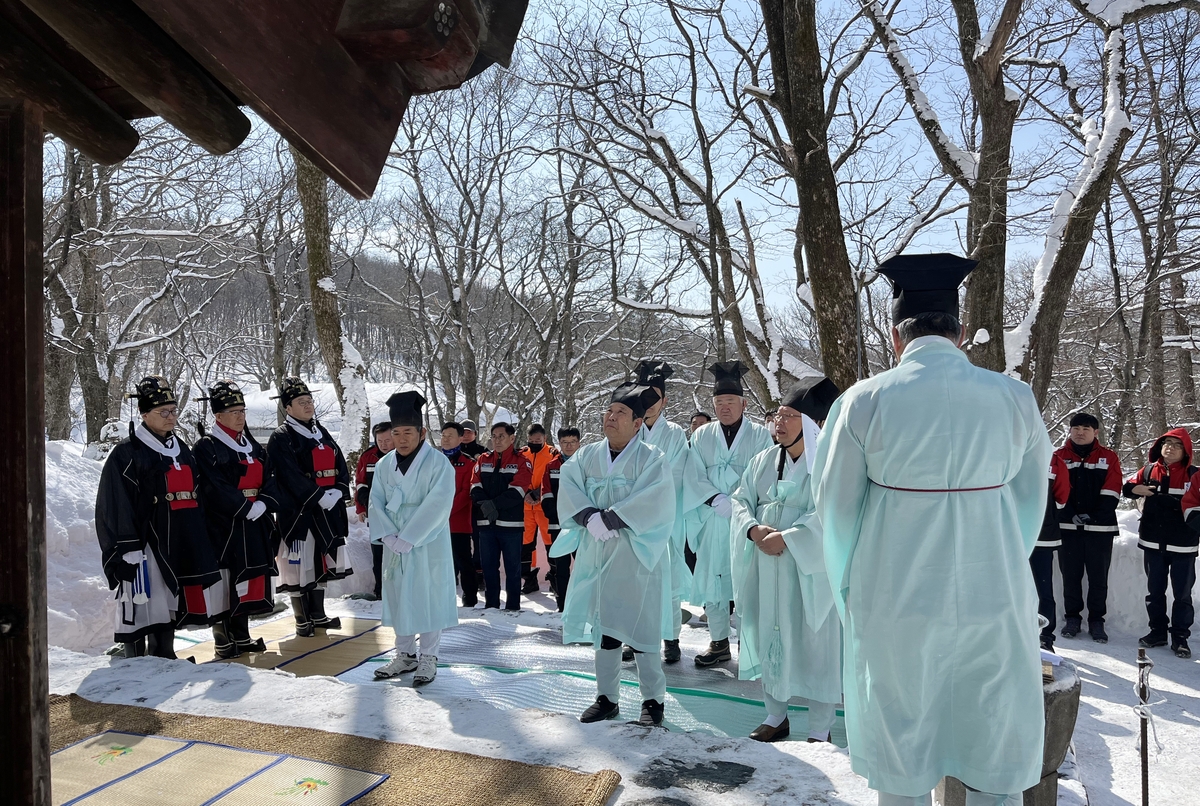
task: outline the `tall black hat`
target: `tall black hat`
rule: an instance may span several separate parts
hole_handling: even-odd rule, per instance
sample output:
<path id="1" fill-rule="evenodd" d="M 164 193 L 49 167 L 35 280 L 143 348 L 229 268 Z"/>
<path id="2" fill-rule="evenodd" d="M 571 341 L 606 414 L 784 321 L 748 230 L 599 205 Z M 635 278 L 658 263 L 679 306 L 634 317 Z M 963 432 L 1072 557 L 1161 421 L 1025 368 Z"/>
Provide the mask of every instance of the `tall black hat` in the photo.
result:
<path id="1" fill-rule="evenodd" d="M 653 388 L 633 382 L 627 382 L 617 387 L 612 393 L 611 402 L 620 403 L 631 409 L 634 419 L 644 418 L 647 408 L 658 402 L 659 398 L 658 392 Z"/>
<path id="2" fill-rule="evenodd" d="M 958 290 L 961 283 L 977 265 L 977 261 L 946 253 L 917 255 L 896 255 L 877 267 L 879 272 L 889 278 L 893 285 L 892 319 L 895 324 L 925 312 L 940 312 L 959 317 Z"/>
<path id="3" fill-rule="evenodd" d="M 638 384 L 649 386 L 657 389 L 665 395 L 666 387 L 666 382 L 673 374 L 674 370 L 668 363 L 658 360 L 641 360 L 636 369 Z"/>
<path id="4" fill-rule="evenodd" d="M 279 395 L 272 397 L 281 401 L 281 405 L 285 408 L 293 401 L 299 397 L 307 395 L 311 396 L 312 392 L 304 381 L 298 377 L 292 376 L 284 378 L 279 391 Z"/>
<path id="5" fill-rule="evenodd" d="M 713 397 L 728 394 L 744 396 L 744 390 L 741 379 L 750 369 L 739 360 L 717 362 L 708 367 L 708 371 L 714 376 Z"/>
<path id="6" fill-rule="evenodd" d="M 396 393 L 388 398 L 387 403 L 389 410 L 389 419 L 393 428 L 405 426 L 410 426 L 420 429 L 425 426 L 424 419 L 421 411 L 426 402 L 425 398 L 418 392 L 410 390 Z"/>
<path id="7" fill-rule="evenodd" d="M 153 375 L 141 379 L 135 386 L 135 391 L 127 394 L 127 398 L 138 399 L 138 410 L 144 414 L 160 406 L 177 403 L 177 398 L 169 382 L 163 376 Z"/>
<path id="8" fill-rule="evenodd" d="M 836 384 L 825 376 L 808 376 L 800 379 L 790 387 L 784 397 L 781 405 L 788 407 L 808 416 L 813 421 L 819 423 L 827 418 L 830 408 L 841 393 Z"/>
<path id="9" fill-rule="evenodd" d="M 238 384 L 234 380 L 225 379 L 219 380 L 209 387 L 208 396 L 197 400 L 205 400 L 209 402 L 211 410 L 214 414 L 223 412 L 235 406 L 245 406 L 244 395 Z"/>

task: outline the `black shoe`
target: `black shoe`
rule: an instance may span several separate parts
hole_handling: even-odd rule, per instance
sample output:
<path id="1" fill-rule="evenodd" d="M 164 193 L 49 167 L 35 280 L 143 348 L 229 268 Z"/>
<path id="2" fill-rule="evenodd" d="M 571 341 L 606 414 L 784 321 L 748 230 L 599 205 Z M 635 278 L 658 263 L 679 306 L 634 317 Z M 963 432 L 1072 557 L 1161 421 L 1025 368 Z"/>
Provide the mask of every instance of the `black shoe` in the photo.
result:
<path id="1" fill-rule="evenodd" d="M 1139 639 L 1138 646 L 1145 648 L 1154 648 L 1166 646 L 1168 642 L 1168 638 L 1166 634 L 1156 633 L 1152 631 Z"/>
<path id="2" fill-rule="evenodd" d="M 664 715 L 664 703 L 651 699 L 643 701 L 639 720 L 638 721 L 641 725 L 648 726 L 661 726 Z"/>
<path id="3" fill-rule="evenodd" d="M 216 658 L 225 660 L 238 658 L 241 654 L 236 641 L 231 634 L 234 630 L 225 622 L 217 622 L 212 627 Z"/>
<path id="4" fill-rule="evenodd" d="M 633 661 L 635 657 L 635 652 L 633 648 L 625 644 L 622 648 L 622 661 L 627 662 Z"/>
<path id="5" fill-rule="evenodd" d="M 1094 642 L 1104 644 L 1108 643 L 1108 636 L 1105 630 L 1102 622 L 1091 622 L 1089 625 L 1089 633 Z"/>
<path id="6" fill-rule="evenodd" d="M 1065 638 L 1075 638 L 1081 630 L 1081 619 L 1067 619 L 1066 622 L 1060 632 L 1060 635 Z"/>
<path id="7" fill-rule="evenodd" d="M 606 696 L 600 695 L 595 702 L 584 711 L 580 718 L 581 723 L 592 723 L 617 717 L 619 714 L 619 705 L 609 700 Z"/>
<path id="8" fill-rule="evenodd" d="M 474 608 L 478 602 L 478 598 L 475 596 L 470 597 L 464 596 L 462 600 L 462 606 L 465 608 Z"/>
<path id="9" fill-rule="evenodd" d="M 723 639 L 719 641 L 711 641 L 708 649 L 706 652 L 696 655 L 694 661 L 696 666 L 704 668 L 714 666 L 720 663 L 730 661 L 731 657 L 730 645 L 728 639 Z"/>
<path id="10" fill-rule="evenodd" d="M 674 640 L 664 640 L 663 645 L 663 662 L 669 664 L 678 663 L 681 658 L 681 652 L 678 638 Z"/>
<path id="11" fill-rule="evenodd" d="M 307 598 L 310 618 L 312 623 L 315 628 L 327 630 L 335 630 L 341 628 L 340 618 L 327 616 L 324 607 L 325 590 L 316 588 L 305 592 L 304 597 Z"/>
<path id="12" fill-rule="evenodd" d="M 128 642 L 121 645 L 123 652 L 123 658 L 141 657 L 146 655 L 146 638 L 142 637 L 132 642 Z"/>
<path id="13" fill-rule="evenodd" d="M 537 572 L 535 571 L 526 576 L 521 590 L 522 594 L 528 594 L 540 591 L 540 586 L 537 577 Z"/>
<path id="14" fill-rule="evenodd" d="M 293 610 L 297 637 L 313 637 L 315 634 L 315 630 L 309 614 L 308 603 L 308 599 L 304 594 L 291 597 L 292 606 Z"/>
<path id="15" fill-rule="evenodd" d="M 780 741 L 787 738 L 790 734 L 790 726 L 787 716 L 778 727 L 772 727 L 764 723 L 757 728 L 751 733 L 749 738 L 758 741 L 767 743 Z"/>
<path id="16" fill-rule="evenodd" d="M 1040 642 L 1041 649 L 1045 651 L 1053 653 L 1054 651 L 1054 646 L 1053 639 L 1047 638 L 1042 638 Z"/>
<path id="17" fill-rule="evenodd" d="M 266 652 L 266 643 L 261 637 L 244 643 L 240 640 L 236 643 L 240 652 L 244 654 L 253 653 L 262 653 Z"/>
<path id="18" fill-rule="evenodd" d="M 560 614 L 564 612 L 565 602 L 565 598 L 557 598 L 557 610 Z"/>
<path id="19" fill-rule="evenodd" d="M 175 632 L 173 626 L 167 626 L 155 630 L 146 636 L 146 655 L 174 660 L 178 659 L 174 651 L 174 636 Z"/>
<path id="20" fill-rule="evenodd" d="M 1187 659 L 1192 656 L 1186 639 L 1179 639 L 1175 639 L 1172 643 L 1171 649 L 1178 658 Z"/>

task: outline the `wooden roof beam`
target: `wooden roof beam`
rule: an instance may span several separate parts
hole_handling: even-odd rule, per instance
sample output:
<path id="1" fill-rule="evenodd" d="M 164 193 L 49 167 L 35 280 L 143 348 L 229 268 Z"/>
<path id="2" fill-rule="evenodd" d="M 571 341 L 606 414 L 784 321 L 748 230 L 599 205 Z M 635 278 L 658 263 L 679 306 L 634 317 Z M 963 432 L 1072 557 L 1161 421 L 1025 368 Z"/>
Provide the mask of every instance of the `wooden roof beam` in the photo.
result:
<path id="1" fill-rule="evenodd" d="M 224 155 L 241 144 L 250 131 L 250 122 L 227 92 L 181 47 L 130 0 L 21 0 L 71 45 L 152 111 L 211 153 Z"/>
<path id="2" fill-rule="evenodd" d="M 130 154 L 139 141 L 139 135 L 125 120 L 69 72 L 32 42 L 8 24 L 0 24 L 0 95 L 24 98 L 42 109 L 45 128 L 92 159 L 103 164 L 111 164 L 121 161 Z"/>

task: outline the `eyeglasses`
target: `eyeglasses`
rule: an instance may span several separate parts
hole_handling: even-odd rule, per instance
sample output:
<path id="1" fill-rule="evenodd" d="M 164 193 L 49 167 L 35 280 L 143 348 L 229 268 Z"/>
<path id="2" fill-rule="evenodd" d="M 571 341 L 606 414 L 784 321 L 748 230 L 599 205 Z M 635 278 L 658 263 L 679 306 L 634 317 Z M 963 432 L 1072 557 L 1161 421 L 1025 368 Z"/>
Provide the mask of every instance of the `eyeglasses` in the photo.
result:
<path id="1" fill-rule="evenodd" d="M 778 412 L 773 415 L 774 420 L 778 422 L 784 422 L 801 418 L 802 414 L 789 414 Z"/>
<path id="2" fill-rule="evenodd" d="M 247 411 L 243 408 L 239 409 L 226 409 L 223 413 L 229 415 L 238 415 L 245 416 L 246 412 Z"/>
<path id="3" fill-rule="evenodd" d="M 180 411 L 176 408 L 171 408 L 173 409 L 157 410 L 155 413 L 164 420 L 174 419 L 178 417 Z"/>

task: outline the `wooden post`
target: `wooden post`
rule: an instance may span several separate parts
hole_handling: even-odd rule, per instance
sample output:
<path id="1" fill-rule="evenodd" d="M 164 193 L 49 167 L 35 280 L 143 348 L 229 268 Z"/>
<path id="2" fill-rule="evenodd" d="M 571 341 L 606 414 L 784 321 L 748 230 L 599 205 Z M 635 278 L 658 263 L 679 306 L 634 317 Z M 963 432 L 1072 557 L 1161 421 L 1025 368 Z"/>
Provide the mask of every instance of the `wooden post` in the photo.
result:
<path id="1" fill-rule="evenodd" d="M 5 803 L 42 806 L 51 804 L 49 759 L 45 517 L 45 440 L 43 372 L 42 216 L 42 118 L 40 109 L 23 100 L 0 99 L 0 381 L 6 391 L 0 409 L 0 432 L 5 442 L 0 454 L 0 558 L 0 727 L 0 773 Z"/>
<path id="2" fill-rule="evenodd" d="M 1138 686 L 1137 693 L 1139 701 L 1140 741 L 1140 751 L 1142 794 L 1142 806 L 1149 806 L 1148 746 L 1148 718 L 1145 709 L 1147 705 L 1149 696 L 1149 688 L 1148 681 L 1150 668 L 1154 665 L 1147 659 L 1145 648 L 1138 648 Z"/>

